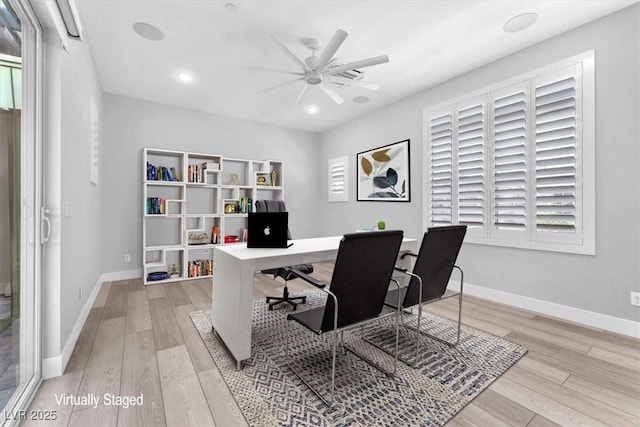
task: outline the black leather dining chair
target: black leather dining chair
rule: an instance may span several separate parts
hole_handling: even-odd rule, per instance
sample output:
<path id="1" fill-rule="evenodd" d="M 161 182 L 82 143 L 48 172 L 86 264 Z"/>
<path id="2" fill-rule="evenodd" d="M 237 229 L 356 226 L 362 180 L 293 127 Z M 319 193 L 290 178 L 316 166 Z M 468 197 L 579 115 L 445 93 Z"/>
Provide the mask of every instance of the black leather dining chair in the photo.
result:
<path id="1" fill-rule="evenodd" d="M 416 333 L 416 360 L 418 355 L 420 342 L 422 310 L 425 305 L 446 298 L 458 296 L 459 302 L 457 329 L 455 340 L 448 341 L 436 336 L 428 335 L 435 339 L 454 346 L 458 344 L 460 336 L 464 275 L 463 271 L 456 263 L 467 229 L 467 225 L 455 225 L 453 226 L 431 227 L 425 233 L 418 254 L 409 252 L 402 254 L 401 258 L 410 256 L 415 258 L 414 266 L 411 272 L 404 268 L 395 267 L 396 271 L 406 274 L 410 278 L 408 286 L 390 290 L 385 300 L 385 305 L 397 309 L 402 317 L 404 310 L 416 306 L 418 307 Z M 444 297 L 454 268 L 460 271 L 460 292 Z"/>
<path id="2" fill-rule="evenodd" d="M 339 333 L 350 327 L 378 318 L 382 311 L 385 299 L 393 273 L 394 267 L 403 237 L 403 231 L 379 231 L 344 235 L 340 243 L 329 288 L 325 289 L 325 284 L 304 273 L 293 269 L 292 273 L 311 284 L 322 289 L 327 295 L 326 303 L 319 307 L 304 311 L 288 314 L 287 320 L 296 322 L 318 336 L 332 332 L 332 347 L 330 396 L 328 400 L 305 380 L 289 363 L 289 343 L 290 327 L 287 328 L 285 356 L 287 364 L 298 377 L 321 399 L 330 406 L 334 400 L 336 372 L 336 350 Z M 382 371 L 389 374 L 366 358 L 356 353 L 355 354 Z"/>

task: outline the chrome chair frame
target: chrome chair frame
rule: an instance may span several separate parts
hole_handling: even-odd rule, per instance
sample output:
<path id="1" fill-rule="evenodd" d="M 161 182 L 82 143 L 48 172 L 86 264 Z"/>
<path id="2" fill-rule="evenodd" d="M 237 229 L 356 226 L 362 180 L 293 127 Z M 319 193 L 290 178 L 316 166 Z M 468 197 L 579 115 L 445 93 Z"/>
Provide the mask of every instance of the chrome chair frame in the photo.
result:
<path id="1" fill-rule="evenodd" d="M 463 298 L 464 272 L 460 267 L 454 264 L 453 267 L 459 271 L 461 276 L 460 287 L 460 291 L 456 294 L 425 301 L 418 304 L 417 325 L 415 328 L 404 324 L 404 312 L 400 310 L 403 327 L 410 329 L 416 332 L 416 346 L 415 353 L 416 361 L 419 355 L 420 339 L 422 334 L 427 336 L 435 340 L 454 347 L 459 343 L 460 339 L 461 323 Z M 449 341 L 434 335 L 421 331 L 420 327 L 423 309 L 426 305 L 453 297 L 458 296 L 459 300 L 459 305 L 456 336 L 455 341 Z M 419 282 L 419 300 L 422 301 L 422 278 L 414 273 L 410 272 L 403 268 L 396 268 L 396 270 L 411 277 L 415 277 Z M 400 357 L 400 360 L 412 366 L 415 366 L 415 361 L 412 363 Z M 401 258 L 407 255 L 411 256 L 415 256 L 414 254 L 406 253 Z"/>
<path id="2" fill-rule="evenodd" d="M 332 406 L 335 400 L 336 353 L 337 352 L 338 334 L 340 332 L 342 347 L 389 377 L 393 377 L 397 374 L 398 349 L 399 337 L 398 337 L 400 313 L 400 301 L 398 301 L 398 307 L 396 315 L 396 326 L 395 349 L 394 354 L 388 353 L 394 356 L 394 363 L 393 374 L 387 371 L 374 361 L 350 348 L 344 344 L 343 331 L 355 328 L 367 323 L 379 320 L 382 317 L 379 317 L 347 326 L 338 330 L 338 321 L 339 303 L 337 297 L 330 290 L 325 288 L 323 284 L 315 280 L 309 276 L 296 270 L 291 270 L 297 275 L 320 289 L 333 299 L 334 305 L 333 328 L 332 333 L 333 337 L 331 347 L 332 345 L 331 379 L 330 398 L 328 400 L 317 390 L 290 365 L 289 358 L 289 346 L 290 328 L 287 328 L 285 339 L 285 362 L 288 368 L 317 396 L 328 406 Z M 399 290 L 400 284 L 395 278 L 391 277 L 390 281 L 395 283 Z"/>
<path id="3" fill-rule="evenodd" d="M 397 314 L 402 320 L 402 326 L 416 332 L 416 337 L 415 358 L 413 362 L 397 354 L 398 349 L 399 331 L 399 321 L 396 322 L 396 335 L 395 354 L 393 354 L 387 349 L 371 339 L 367 338 L 365 340 L 374 346 L 399 360 L 412 367 L 416 367 L 419 354 L 421 335 L 424 335 L 435 340 L 454 347 L 458 344 L 460 339 L 462 310 L 464 277 L 464 272 L 460 267 L 454 264 L 453 268 L 458 269 L 461 275 L 460 290 L 457 294 L 447 296 L 422 302 L 417 305 L 418 309 L 417 318 L 417 326 L 413 327 L 405 324 L 404 317 L 405 310 L 415 307 L 401 307 L 400 292 L 398 295 Z M 441 301 L 455 296 L 459 296 L 459 305 L 457 326 L 456 339 L 452 342 L 420 330 L 421 323 L 422 311 L 425 306 L 434 302 Z M 419 301 L 422 301 L 422 287 L 423 283 L 421 277 L 411 272 L 406 268 L 396 266 L 394 269 L 399 272 L 411 277 L 415 277 L 418 281 L 420 285 L 418 292 L 419 296 Z M 404 253 L 400 259 L 410 256 L 416 257 L 418 255 L 411 253 Z"/>

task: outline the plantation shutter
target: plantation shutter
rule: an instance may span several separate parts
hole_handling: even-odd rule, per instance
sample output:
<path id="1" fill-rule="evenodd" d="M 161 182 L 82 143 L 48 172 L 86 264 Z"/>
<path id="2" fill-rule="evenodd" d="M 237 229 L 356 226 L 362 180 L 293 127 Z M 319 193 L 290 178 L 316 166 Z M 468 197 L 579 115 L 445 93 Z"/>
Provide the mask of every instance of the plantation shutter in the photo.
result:
<path id="1" fill-rule="evenodd" d="M 457 160 L 458 178 L 457 192 L 458 204 L 458 222 L 472 228 L 483 228 L 485 224 L 485 182 L 486 168 L 485 161 L 486 139 L 486 102 L 480 100 L 458 111 L 456 127 L 458 142 Z"/>
<path id="2" fill-rule="evenodd" d="M 577 230 L 578 214 L 576 208 L 578 200 L 578 184 L 577 155 L 579 132 L 577 124 L 579 111 L 579 74 L 574 67 L 567 73 L 563 73 L 552 79 L 547 78 L 545 82 L 534 82 L 535 88 L 535 175 L 536 183 L 535 206 L 535 224 L 537 234 L 575 234 Z"/>
<path id="3" fill-rule="evenodd" d="M 453 118 L 451 112 L 438 115 L 430 116 L 427 132 L 428 136 L 429 162 L 428 166 L 429 170 L 429 219 L 432 226 L 452 225 L 453 215 L 453 159 L 452 155 L 453 145 Z"/>
<path id="4" fill-rule="evenodd" d="M 329 160 L 328 167 L 328 198 L 329 202 L 333 202 L 348 201 L 347 174 L 347 155 L 336 159 Z"/>
<path id="5" fill-rule="evenodd" d="M 522 86 L 507 91 L 495 96 L 492 104 L 494 120 L 493 129 L 493 223 L 495 229 L 507 231 L 525 231 L 527 226 L 527 90 Z"/>

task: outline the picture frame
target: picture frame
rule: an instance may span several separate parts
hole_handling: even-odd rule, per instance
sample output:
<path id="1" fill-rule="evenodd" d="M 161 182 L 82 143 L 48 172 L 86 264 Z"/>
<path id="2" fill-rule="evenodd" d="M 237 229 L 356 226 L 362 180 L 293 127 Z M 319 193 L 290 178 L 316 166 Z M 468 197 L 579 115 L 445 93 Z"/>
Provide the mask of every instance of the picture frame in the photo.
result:
<path id="1" fill-rule="evenodd" d="M 410 139 L 398 142 L 361 152 L 357 154 L 357 201 L 410 202 Z"/>

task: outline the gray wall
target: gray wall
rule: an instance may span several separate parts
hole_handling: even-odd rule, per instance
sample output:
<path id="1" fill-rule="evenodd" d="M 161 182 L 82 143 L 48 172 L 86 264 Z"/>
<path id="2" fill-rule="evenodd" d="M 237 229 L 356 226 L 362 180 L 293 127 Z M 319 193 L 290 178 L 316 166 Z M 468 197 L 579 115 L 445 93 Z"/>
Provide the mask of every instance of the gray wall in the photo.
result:
<path id="1" fill-rule="evenodd" d="M 103 271 L 102 218 L 104 212 L 101 195 L 103 181 L 98 187 L 90 182 L 91 149 L 93 128 L 91 115 L 90 100 L 94 99 L 100 118 L 102 107 L 102 92 L 88 43 L 71 42 L 69 52 L 62 54 L 61 95 L 61 114 L 62 118 L 61 133 L 62 158 L 61 165 L 61 268 L 61 341 L 64 345 L 88 297 L 96 286 Z M 72 204 L 71 216 L 66 216 L 66 201 Z M 80 288 L 82 288 L 82 299 L 80 299 Z"/>
<path id="2" fill-rule="evenodd" d="M 61 355 L 71 336 L 72 331 L 102 274 L 102 207 L 101 188 L 90 183 L 90 155 L 92 124 L 89 115 L 89 100 L 93 99 L 101 112 L 102 92 L 88 42 L 70 42 L 69 52 L 62 51 L 57 33 L 45 31 L 46 70 L 45 91 L 45 129 L 43 145 L 44 183 L 44 204 L 50 211 L 52 230 L 50 240 L 44 248 L 45 276 L 43 280 L 43 358 L 55 358 Z M 71 216 L 65 216 L 65 204 L 68 200 L 72 205 Z M 55 370 L 60 369 L 59 362 L 52 362 L 54 366 L 46 365 Z"/>
<path id="3" fill-rule="evenodd" d="M 388 228 L 403 228 L 407 236 L 420 237 L 422 233 L 422 136 L 422 112 L 425 108 L 594 48 L 596 63 L 596 257 L 468 244 L 464 244 L 460 260 L 467 281 L 480 286 L 635 321 L 640 320 L 640 309 L 629 304 L 629 291 L 639 291 L 640 229 L 639 127 L 640 107 L 640 6 L 634 6 L 513 54 L 500 60 L 415 95 L 386 108 L 322 134 L 321 170 L 323 233 L 328 235 L 347 232 L 363 226 L 373 226 L 378 219 L 386 220 Z M 411 159 L 412 199 L 411 203 L 356 202 L 355 152 L 411 138 Z M 326 160 L 345 154 L 350 155 L 350 201 L 346 203 L 326 203 Z"/>
<path id="4" fill-rule="evenodd" d="M 290 216 L 290 227 L 295 238 L 311 237 L 318 234 L 319 214 L 317 209 L 309 209 L 317 206 L 320 192 L 318 159 L 319 153 L 318 135 L 268 126 L 116 95 L 104 94 L 105 111 L 102 178 L 104 185 L 103 201 L 105 208 L 101 235 L 104 251 L 104 273 L 141 269 L 142 233 L 141 227 L 142 203 L 142 148 L 149 147 L 218 154 L 223 156 L 258 160 L 271 159 L 284 161 L 285 198 Z M 131 253 L 131 263 L 124 263 L 124 256 Z"/>

